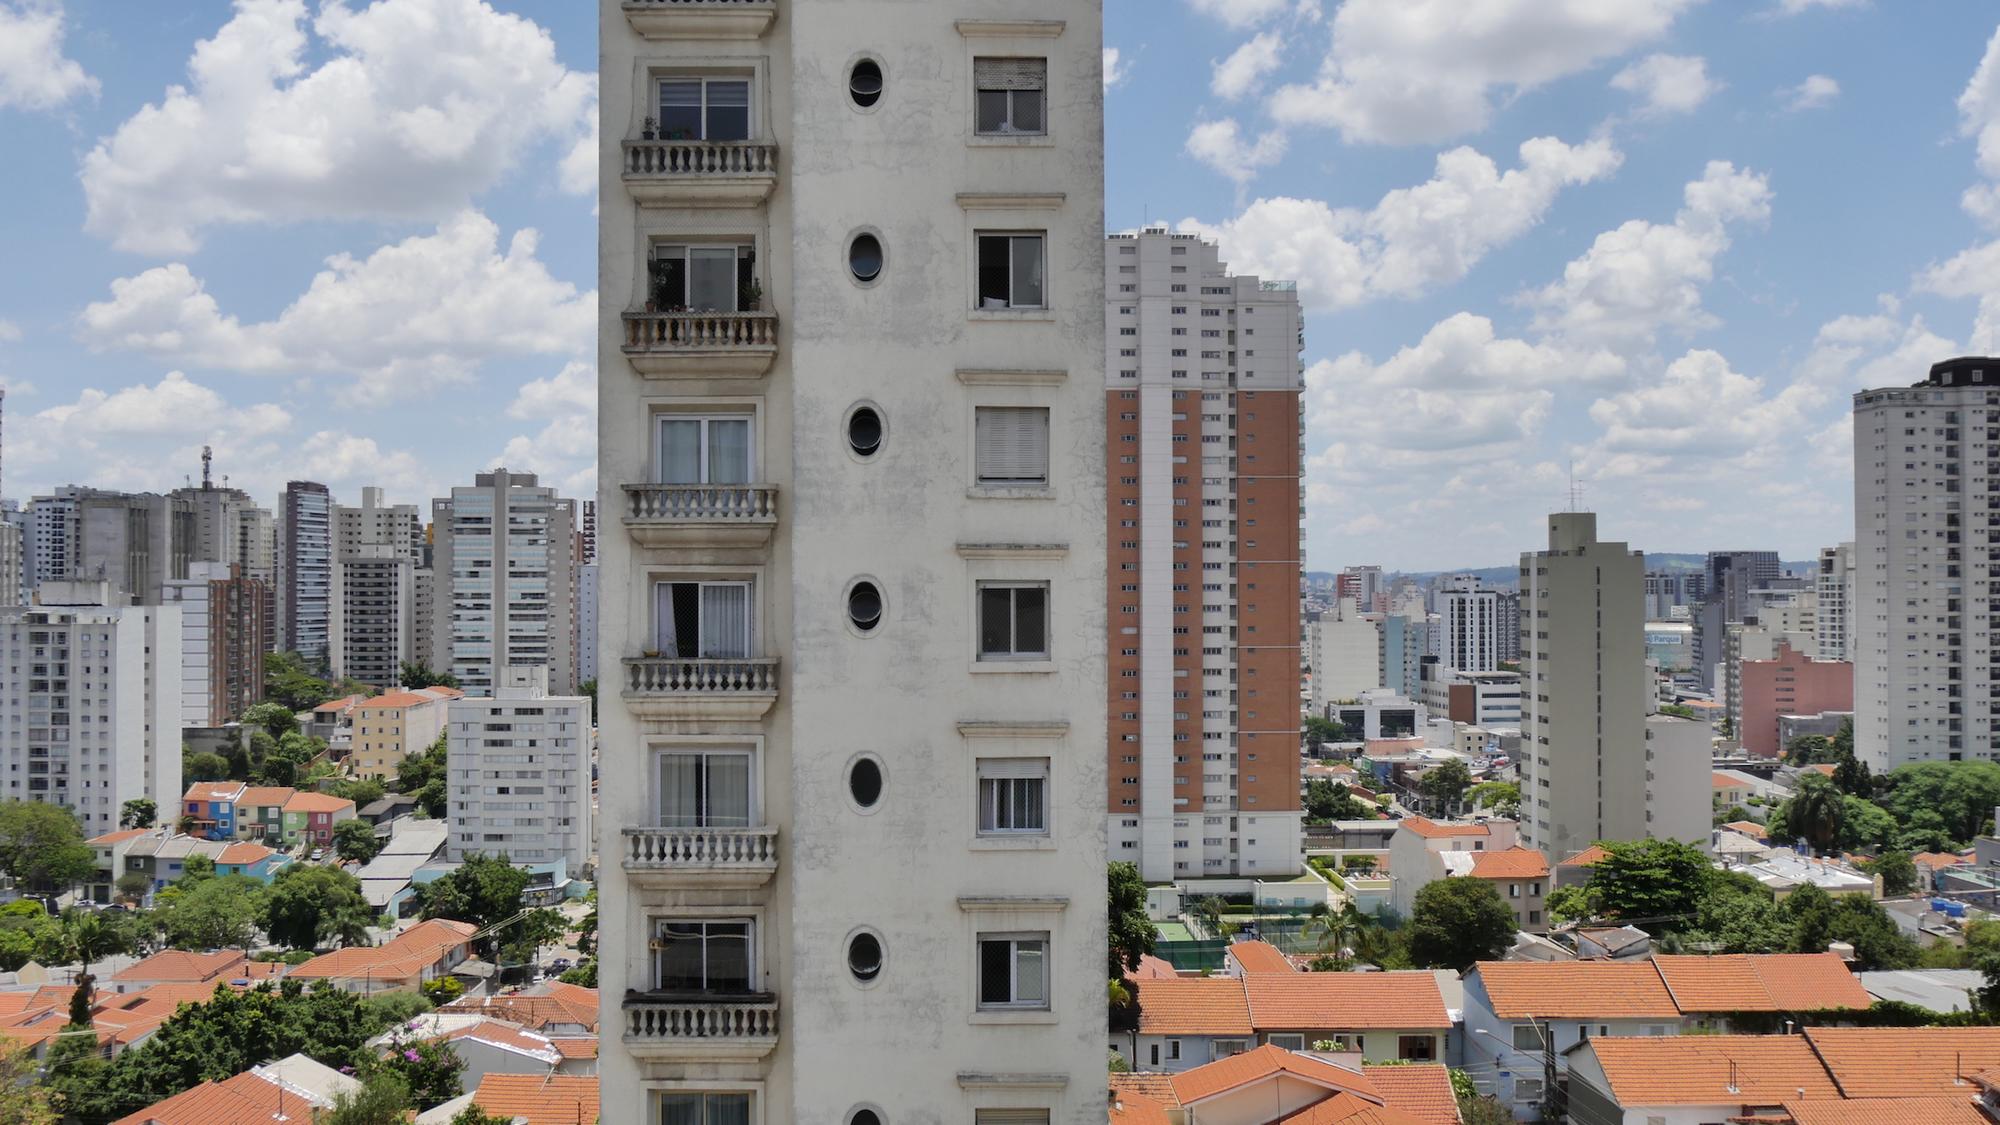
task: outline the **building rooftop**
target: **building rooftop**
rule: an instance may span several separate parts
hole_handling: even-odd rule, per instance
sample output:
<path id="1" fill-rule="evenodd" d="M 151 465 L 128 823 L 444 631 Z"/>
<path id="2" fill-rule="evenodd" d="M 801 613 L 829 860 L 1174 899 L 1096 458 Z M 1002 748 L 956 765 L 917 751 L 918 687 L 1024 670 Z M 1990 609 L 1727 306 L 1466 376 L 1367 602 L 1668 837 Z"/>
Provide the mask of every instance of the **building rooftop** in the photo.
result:
<path id="1" fill-rule="evenodd" d="M 1457 837 L 1485 837 L 1491 834 L 1487 823 L 1457 822 L 1438 822 L 1419 816 L 1410 816 L 1397 822 L 1398 826 L 1426 839 Z"/>
<path id="2" fill-rule="evenodd" d="M 1255 974 L 1243 978 L 1252 1023 L 1259 1031 L 1298 1029 L 1329 1030 L 1415 1029 L 1448 1029 L 1452 1023 L 1434 975 L 1426 970 L 1400 972 Z"/>
<path id="3" fill-rule="evenodd" d="M 1290 973 L 1294 971 L 1293 966 L 1281 951 L 1271 944 L 1260 941 L 1240 941 L 1230 945 L 1225 952 L 1241 966 L 1243 973 Z"/>
<path id="4" fill-rule="evenodd" d="M 1562 1018 L 1677 1019 L 1682 1013 L 1651 962 L 1478 962 L 1473 968 L 1497 1016 L 1506 1020 Z"/>
<path id="5" fill-rule="evenodd" d="M 1838 1085 L 1841 1095 L 1849 1098 L 1900 1097 L 1926 1095 L 1950 1096 L 1968 1091 L 1964 1081 L 1978 1071 L 1993 1067 L 2000 1059 L 2000 1027 L 1920 1028 L 1808 1028 L 1804 1035 Z"/>
<path id="6" fill-rule="evenodd" d="M 490 1115 L 517 1118 L 526 1125 L 574 1125 L 578 1122 L 596 1122 L 599 1115 L 599 1081 L 597 1076 L 542 1075 L 489 1073 L 482 1078 L 473 1096 L 473 1102 Z"/>
<path id="7" fill-rule="evenodd" d="M 1831 953 L 1701 956 L 1657 955 L 1652 962 L 1682 1012 L 1797 1012 L 1868 1008 L 1873 1001 L 1839 956 Z"/>
<path id="8" fill-rule="evenodd" d="M 1138 982 L 1141 1034 L 1177 1036 L 1249 1036 L 1253 1031 L 1246 990 L 1242 979 L 1224 975 L 1204 978 L 1149 979 Z"/>
<path id="9" fill-rule="evenodd" d="M 1807 1040 L 1795 1036 L 1680 1035 L 1653 1037 L 1592 1037 L 1581 1050 L 1593 1052 L 1617 1101 L 1628 1108 L 1679 1105 L 1774 1105 L 1803 1093 L 1809 1099 L 1838 1098 L 1840 1094 Z"/>
<path id="10" fill-rule="evenodd" d="M 1178 1104 L 1187 1105 L 1207 1099 L 1244 1085 L 1283 1074 L 1329 1089 L 1361 1094 L 1380 1104 L 1381 1098 L 1373 1083 L 1361 1073 L 1308 1056 L 1266 1045 L 1247 1052 L 1215 1061 L 1173 1076 L 1172 1085 Z"/>
<path id="11" fill-rule="evenodd" d="M 1537 850 L 1517 846 L 1509 848 L 1471 853 L 1473 858 L 1469 874 L 1476 878 L 1495 879 L 1546 879 L 1550 871 L 1546 858 Z"/>

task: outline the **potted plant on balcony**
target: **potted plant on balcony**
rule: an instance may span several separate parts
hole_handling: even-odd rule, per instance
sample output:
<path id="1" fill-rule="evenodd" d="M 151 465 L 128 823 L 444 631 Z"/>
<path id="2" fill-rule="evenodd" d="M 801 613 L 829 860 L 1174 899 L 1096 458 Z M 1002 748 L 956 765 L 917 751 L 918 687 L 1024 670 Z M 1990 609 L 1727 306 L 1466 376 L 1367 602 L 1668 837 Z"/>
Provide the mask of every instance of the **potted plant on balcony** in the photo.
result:
<path id="1" fill-rule="evenodd" d="M 655 140 L 658 134 L 656 118 L 647 115 L 643 120 L 642 131 L 642 139 L 649 141 Z"/>
<path id="2" fill-rule="evenodd" d="M 764 294 L 760 283 L 757 279 L 753 278 L 744 283 L 739 289 L 739 302 L 741 311 L 748 312 L 757 312 L 761 310 L 761 301 Z"/>
<path id="3" fill-rule="evenodd" d="M 667 292 L 667 275 L 666 264 L 659 259 L 655 258 L 648 261 L 648 282 L 646 310 L 649 314 L 669 310 L 672 303 Z"/>

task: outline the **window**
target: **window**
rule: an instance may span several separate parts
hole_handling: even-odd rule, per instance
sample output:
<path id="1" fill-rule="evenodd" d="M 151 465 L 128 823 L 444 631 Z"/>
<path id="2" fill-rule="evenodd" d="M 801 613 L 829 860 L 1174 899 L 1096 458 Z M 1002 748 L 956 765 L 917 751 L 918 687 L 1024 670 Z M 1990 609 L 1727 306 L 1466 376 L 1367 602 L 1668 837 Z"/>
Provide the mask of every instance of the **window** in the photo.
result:
<path id="1" fill-rule="evenodd" d="M 872 933 L 864 931 L 855 935 L 849 942 L 847 957 L 850 972 L 857 981 L 865 984 L 873 981 L 879 976 L 883 961 L 883 951 L 879 937 Z"/>
<path id="2" fill-rule="evenodd" d="M 979 638 L 979 659 L 985 661 L 1016 660 L 1045 660 L 1049 658 L 1048 633 L 1048 585 L 1044 583 L 996 583 L 980 583 L 978 590 Z"/>
<path id="3" fill-rule="evenodd" d="M 702 920 L 698 921 L 661 921 L 654 941 L 656 990 L 669 993 L 746 994 L 751 993 L 751 922 L 747 920 Z"/>
<path id="4" fill-rule="evenodd" d="M 1049 1125 L 1051 1115 L 1047 1109 L 981 1109 L 975 1111 L 975 1125 Z"/>
<path id="5" fill-rule="evenodd" d="M 1544 1046 L 1541 1033 L 1538 1027 L 1534 1025 L 1516 1025 L 1513 1030 L 1513 1042 L 1516 1050 L 1542 1050 Z"/>
<path id="6" fill-rule="evenodd" d="M 872 284 L 879 276 L 884 266 L 884 251 L 880 240 L 875 234 L 863 232 L 854 237 L 850 243 L 848 257 L 850 270 L 857 281 L 863 284 Z"/>
<path id="7" fill-rule="evenodd" d="M 856 407 L 849 416 L 847 426 L 847 437 L 850 448 L 857 457 L 871 458 L 880 449 L 884 431 L 883 421 L 879 412 L 871 406 L 862 405 Z"/>
<path id="8" fill-rule="evenodd" d="M 661 582 L 655 584 L 655 645 L 662 656 L 685 659 L 745 659 L 751 655 L 751 588 L 748 582 Z"/>
<path id="9" fill-rule="evenodd" d="M 1267 1036 L 1267 1041 L 1270 1045 L 1293 1051 L 1304 1051 L 1304 1034 L 1272 1034 Z"/>
<path id="10" fill-rule="evenodd" d="M 658 763 L 659 826 L 669 828 L 719 828 L 752 826 L 750 755 L 746 752 L 693 750 L 659 754 Z"/>
<path id="11" fill-rule="evenodd" d="M 660 1125 L 750 1125 L 751 1094 L 746 1093 L 692 1093 L 672 1092 L 659 1094 Z"/>
<path id="12" fill-rule="evenodd" d="M 750 139 L 750 81 L 745 78 L 667 78 L 659 84 L 659 135 L 662 140 L 703 140 L 713 142 L 744 141 Z"/>
<path id="13" fill-rule="evenodd" d="M 1539 1102 L 1543 1095 L 1543 1082 L 1539 1079 L 1516 1078 L 1514 1086 L 1514 1101 L 1518 1104 L 1523 1104 Z"/>
<path id="14" fill-rule="evenodd" d="M 1044 486 L 1049 483 L 1049 409 L 1040 407 L 976 407 L 975 416 L 975 467 L 978 484 L 991 487 L 1015 487 Z"/>
<path id="15" fill-rule="evenodd" d="M 762 297 L 755 276 L 755 246 L 740 244 L 704 245 L 663 244 L 655 247 L 650 272 L 649 298 L 657 311 L 743 312 Z"/>
<path id="16" fill-rule="evenodd" d="M 1047 834 L 1047 789 L 1049 770 L 1048 761 L 1039 759 L 992 759 L 978 762 L 979 831 L 981 835 Z"/>
<path id="17" fill-rule="evenodd" d="M 977 121 L 975 130 L 982 135 L 1041 135 L 1047 132 L 1045 117 L 1047 77 L 1047 60 L 1043 58 L 1013 58 L 990 57 L 974 59 Z"/>
<path id="18" fill-rule="evenodd" d="M 856 805 L 865 810 L 873 808 L 882 795 L 884 781 L 880 763 L 873 758 L 864 757 L 856 760 L 850 768 L 848 780 L 850 794 Z"/>
<path id="19" fill-rule="evenodd" d="M 1045 1009 L 1049 1007 L 1047 981 L 1047 934 L 1028 935 L 982 935 L 979 940 L 979 1008 Z"/>
<path id="20" fill-rule="evenodd" d="M 884 80 L 880 64 L 870 59 L 863 59 L 855 64 L 850 72 L 849 81 L 850 96 L 857 107 L 868 108 L 874 106 L 879 100 L 883 91 Z"/>
<path id="21" fill-rule="evenodd" d="M 978 271 L 978 309 L 1045 308 L 1044 279 L 1044 236 L 1039 233 L 981 233 L 977 235 Z"/>
<path id="22" fill-rule="evenodd" d="M 658 422 L 657 462 L 658 484 L 742 484 L 751 481 L 751 419 L 747 416 L 693 417 L 665 415 Z"/>
<path id="23" fill-rule="evenodd" d="M 847 598 L 849 620 L 856 629 L 864 633 L 871 633 L 879 626 L 883 613 L 883 600 L 879 587 L 869 581 L 858 581 L 850 588 Z"/>
<path id="24" fill-rule="evenodd" d="M 1213 1042 L 1214 1057 L 1223 1058 L 1243 1053 L 1247 1050 L 1245 1040 L 1231 1039 L 1218 1039 Z"/>

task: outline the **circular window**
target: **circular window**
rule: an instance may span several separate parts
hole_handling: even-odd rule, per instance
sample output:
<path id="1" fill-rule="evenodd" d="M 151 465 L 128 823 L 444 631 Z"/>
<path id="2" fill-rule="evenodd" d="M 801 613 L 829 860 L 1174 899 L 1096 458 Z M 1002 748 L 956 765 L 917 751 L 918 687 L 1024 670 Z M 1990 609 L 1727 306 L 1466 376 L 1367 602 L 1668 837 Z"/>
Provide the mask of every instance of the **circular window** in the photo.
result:
<path id="1" fill-rule="evenodd" d="M 884 253 L 879 237 L 870 233 L 862 233 L 853 238 L 849 247 L 849 266 L 855 279 L 864 284 L 870 284 L 877 280 L 884 267 Z"/>
<path id="2" fill-rule="evenodd" d="M 861 405 L 850 413 L 847 425 L 847 438 L 851 449 L 856 455 L 864 458 L 871 457 L 879 450 L 883 439 L 884 430 L 883 419 L 875 408 Z"/>
<path id="3" fill-rule="evenodd" d="M 882 1125 L 883 1118 L 878 1110 L 864 1107 L 853 1110 L 847 1118 L 847 1125 Z"/>
<path id="4" fill-rule="evenodd" d="M 851 973 L 857 981 L 865 984 L 873 982 L 881 972 L 883 960 L 883 950 L 879 938 L 871 932 L 863 931 L 853 936 L 850 940 L 847 951 L 847 962 Z M 868 1116 L 856 1115 L 854 1121 L 875 1120 L 870 1111 L 862 1111 Z"/>
<path id="5" fill-rule="evenodd" d="M 855 64 L 850 73 L 849 81 L 850 97 L 857 106 L 864 108 L 874 107 L 883 93 L 884 79 L 880 65 L 873 60 L 863 59 Z"/>
<path id="6" fill-rule="evenodd" d="M 884 787 L 884 778 L 880 763 L 872 757 L 862 757 L 853 762 L 850 767 L 848 782 L 850 794 L 856 805 L 865 810 L 872 809 L 880 800 Z"/>
<path id="7" fill-rule="evenodd" d="M 865 633 L 872 632 L 879 626 L 883 613 L 883 599 L 879 589 L 873 582 L 861 581 L 850 587 L 847 602 L 849 619 L 855 628 Z"/>

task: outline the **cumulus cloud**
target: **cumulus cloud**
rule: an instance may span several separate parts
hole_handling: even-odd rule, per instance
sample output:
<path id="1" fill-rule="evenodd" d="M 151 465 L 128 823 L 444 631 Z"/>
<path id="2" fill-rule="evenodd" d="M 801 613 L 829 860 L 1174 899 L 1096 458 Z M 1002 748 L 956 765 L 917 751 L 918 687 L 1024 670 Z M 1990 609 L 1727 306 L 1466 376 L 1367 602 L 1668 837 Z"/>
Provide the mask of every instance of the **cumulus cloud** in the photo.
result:
<path id="1" fill-rule="evenodd" d="M 1214 64 L 1211 88 L 1216 95 L 1228 99 L 1237 99 L 1255 91 L 1261 84 L 1264 77 L 1277 69 L 1282 62 L 1283 40 L 1276 31 L 1267 31 L 1259 34 L 1240 46 L 1228 56 Z"/>
<path id="2" fill-rule="evenodd" d="M 1857 8 L 1865 5 L 1868 0 L 1779 0 L 1778 13 L 1789 16 L 1802 14 L 1815 9 Z"/>
<path id="3" fill-rule="evenodd" d="M 60 432 L 62 437 L 89 445 L 107 439 L 178 433 L 201 427 L 238 436 L 259 436 L 281 431 L 291 423 L 290 415 L 276 404 L 263 404 L 241 409 L 232 408 L 217 391 L 191 381 L 186 375 L 175 370 L 151 386 L 141 383 L 112 392 L 91 388 L 82 389 L 76 401 L 44 409 L 34 416 L 41 424 Z"/>
<path id="4" fill-rule="evenodd" d="M 434 232 L 378 249 L 366 258 L 336 254 L 301 296 L 271 321 L 247 324 L 224 311 L 185 264 L 175 263 L 111 282 L 111 300 L 90 304 L 80 316 L 79 333 L 92 348 L 131 350 L 168 362 L 252 373 L 340 374 L 357 378 L 362 396 L 380 398 L 467 379 L 484 359 L 506 355 L 583 353 L 594 339 L 595 296 L 554 278 L 537 256 L 537 232 L 521 229 L 502 250 L 496 223 L 469 210 L 447 220 Z"/>
<path id="5" fill-rule="evenodd" d="M 1232 117 L 1221 120 L 1196 124 L 1185 144 L 1185 150 L 1189 155 L 1241 185 L 1255 178 L 1258 171 L 1281 160 L 1287 148 L 1285 136 L 1278 132 L 1268 132 L 1251 141 L 1246 140 L 1237 122 Z"/>
<path id="6" fill-rule="evenodd" d="M 1765 176 L 1712 160 L 1701 179 L 1685 185 L 1683 207 L 1670 225 L 1634 220 L 1599 235 L 1584 255 L 1568 263 L 1561 280 L 1524 296 L 1523 302 L 1536 310 L 1535 328 L 1579 340 L 1637 343 L 1650 342 L 1662 328 L 1690 332 L 1717 323 L 1702 307 L 1701 288 L 1712 278 L 1716 259 L 1730 246 L 1729 226 L 1768 219 L 1772 194 Z"/>
<path id="7" fill-rule="evenodd" d="M 1829 395 L 1809 382 L 1795 382 L 1775 393 L 1767 393 L 1763 381 L 1734 371 L 1722 354 L 1706 349 L 1689 351 L 1669 365 L 1660 377 L 1591 404 L 1590 416 L 1604 431 L 1597 451 L 1701 462 L 1770 452 L 1805 428 L 1810 411 L 1829 402 Z"/>
<path id="8" fill-rule="evenodd" d="M 1920 291 L 1952 298 L 1976 298 L 1979 302 L 1970 344 L 1977 351 L 1990 352 L 2000 348 L 2000 241 L 1992 241 L 1967 250 L 1942 263 L 1932 265 L 1917 276 L 1915 286 Z"/>
<path id="9" fill-rule="evenodd" d="M 1221 20 L 1229 26 L 1237 28 L 1251 28 L 1265 23 L 1294 8 L 1293 0 L 1188 0 L 1194 10 Z"/>
<path id="10" fill-rule="evenodd" d="M 1809 76 L 1796 86 L 1786 88 L 1778 92 L 1783 108 L 1789 112 L 1801 112 L 1825 107 L 1838 99 L 1841 91 L 1837 80 L 1825 75 L 1816 74 Z"/>
<path id="11" fill-rule="evenodd" d="M 1107 91 L 1120 84 L 1129 76 L 1130 66 L 1123 61 L 1121 49 L 1114 47 L 1105 47 L 1103 51 L 1103 85 Z"/>
<path id="12" fill-rule="evenodd" d="M 22 337 L 22 330 L 12 321 L 0 317 L 0 343 L 18 342 Z"/>
<path id="13" fill-rule="evenodd" d="M 189 85 L 169 87 L 160 101 L 143 107 L 85 157 L 82 172 L 88 229 L 126 250 L 155 254 L 191 253 L 208 226 L 322 219 L 434 219 L 454 212 L 508 171 L 536 144 L 553 139 L 568 147 L 557 178 L 566 190 L 583 191 L 591 180 L 573 158 L 595 115 L 596 78 L 561 65 L 550 35 L 528 19 L 496 11 L 482 0 L 380 0 L 356 11 L 346 0 L 327 0 L 309 24 L 304 0 L 236 0 L 234 16 L 211 38 L 198 43 L 188 64 Z"/>
<path id="14" fill-rule="evenodd" d="M 1961 135 L 1976 138 L 1978 169 L 1988 182 L 1971 187 L 1963 195 L 1962 204 L 1968 212 L 1989 226 L 2000 227 L 2000 29 L 1996 29 L 1973 76 L 1958 100 Z"/>
<path id="15" fill-rule="evenodd" d="M 1606 177 L 1618 167 L 1622 155 L 1604 139 L 1573 146 L 1551 137 L 1531 139 L 1519 147 L 1519 166 L 1502 173 L 1491 159 L 1466 146 L 1439 155 L 1431 181 L 1389 192 L 1371 209 L 1335 208 L 1319 201 L 1283 197 L 1257 200 L 1235 218 L 1216 225 L 1187 220 L 1182 226 L 1218 240 L 1233 267 L 1265 276 L 1299 280 L 1301 299 L 1315 311 L 1342 308 L 1385 297 L 1410 297 L 1465 276 L 1482 257 L 1537 225 L 1562 189 Z"/>
<path id="16" fill-rule="evenodd" d="M 227 449 L 237 464 L 267 466 L 280 454 L 280 437 L 292 427 L 289 410 L 272 402 L 237 406 L 215 389 L 174 370 L 153 383 L 139 382 L 114 390 L 86 387 L 74 390 L 72 400 L 9 417 L 7 431 L 9 468 L 11 480 L 20 481 L 47 466 L 80 463 L 90 466 L 88 483 L 111 488 L 165 488 L 166 466 L 195 466 L 202 444 Z M 32 390 L 24 384 L 2 381 L 13 393 Z M 36 481 L 25 492 L 55 482 Z M 66 393 L 75 385 L 65 382 Z"/>
<path id="17" fill-rule="evenodd" d="M 1656 53 L 1626 67 L 1614 76 L 1610 84 L 1614 88 L 1634 94 L 1642 99 L 1642 112 L 1660 116 L 1690 112 L 1722 87 L 1708 76 L 1705 59 L 1697 56 L 1680 56 Z"/>
<path id="18" fill-rule="evenodd" d="M 1283 123 L 1336 127 L 1348 141 L 1396 144 L 1435 143 L 1482 129 L 1489 121 L 1496 96 L 1535 87 L 1580 72 L 1661 36 L 1695 0 L 1356 0 L 1347 0 L 1331 19 L 1331 45 L 1314 82 L 1284 86 L 1271 99 L 1271 111 Z"/>
<path id="19" fill-rule="evenodd" d="M 523 385 L 508 410 L 509 417 L 546 423 L 535 435 L 517 435 L 507 443 L 500 457 L 500 463 L 534 472 L 567 491 L 584 494 L 594 491 L 597 435 L 597 372 L 593 363 L 574 360 L 551 378 L 533 380 Z"/>
<path id="20" fill-rule="evenodd" d="M 98 94 L 99 81 L 86 73 L 80 64 L 63 56 L 64 14 L 60 4 L 25 2 L 21 3 L 0 3 L 0 109 L 46 110 L 54 108 L 82 94 Z"/>

